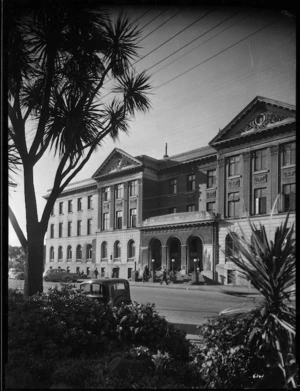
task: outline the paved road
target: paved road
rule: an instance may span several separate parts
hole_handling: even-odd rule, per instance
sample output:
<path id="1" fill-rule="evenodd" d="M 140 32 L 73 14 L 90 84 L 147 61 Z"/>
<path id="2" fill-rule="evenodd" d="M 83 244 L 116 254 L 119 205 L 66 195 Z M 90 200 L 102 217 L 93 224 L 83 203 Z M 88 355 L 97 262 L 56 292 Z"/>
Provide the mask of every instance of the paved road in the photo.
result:
<path id="1" fill-rule="evenodd" d="M 155 304 L 156 310 L 168 320 L 173 323 L 200 324 L 209 318 L 217 316 L 219 312 L 230 307 L 235 309 L 243 307 L 252 308 L 259 303 L 258 297 L 249 297 L 231 296 L 223 293 L 210 291 L 209 292 L 193 290 L 189 290 L 161 288 L 131 286 L 131 292 L 132 300 L 142 303 L 150 302 Z"/>
<path id="2" fill-rule="evenodd" d="M 155 308 L 161 316 L 163 316 L 170 322 L 178 324 L 199 325 L 208 319 L 206 318 L 218 316 L 219 312 L 227 308 L 239 308 L 243 307 L 252 308 L 259 303 L 259 297 L 254 295 L 246 297 L 240 296 L 232 296 L 220 292 L 212 291 L 176 289 L 169 289 L 172 287 L 160 287 L 131 285 L 131 294 L 132 300 L 141 303 L 155 303 Z M 24 281 L 9 279 L 9 287 L 22 289 Z M 49 287 L 61 284 L 58 283 L 44 282 L 44 291 L 47 291 Z"/>

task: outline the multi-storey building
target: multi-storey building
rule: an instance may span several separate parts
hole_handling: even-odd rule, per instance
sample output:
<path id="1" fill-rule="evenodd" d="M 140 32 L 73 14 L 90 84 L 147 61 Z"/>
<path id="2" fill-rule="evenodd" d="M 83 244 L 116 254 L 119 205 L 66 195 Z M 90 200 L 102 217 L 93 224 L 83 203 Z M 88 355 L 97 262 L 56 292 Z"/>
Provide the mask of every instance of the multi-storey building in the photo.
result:
<path id="1" fill-rule="evenodd" d="M 58 199 L 49 222 L 47 237 L 46 268 L 59 266 L 74 271 L 82 270 L 91 274 L 97 266 L 101 276 L 115 276 L 131 278 L 133 271 L 142 271 L 145 265 L 155 270 L 165 266 L 186 275 L 198 268 L 202 270 L 202 275 L 216 283 L 242 283 L 242 276 L 226 256 L 233 245 L 228 231 L 239 233 L 240 228 L 249 233 L 248 217 L 255 223 L 263 223 L 271 235 L 290 210 L 291 222 L 295 221 L 295 106 L 257 96 L 251 103 L 211 140 L 210 145 L 169 157 L 166 153 L 162 160 L 143 155 L 134 157 L 116 147 L 90 179 L 69 185 Z"/>

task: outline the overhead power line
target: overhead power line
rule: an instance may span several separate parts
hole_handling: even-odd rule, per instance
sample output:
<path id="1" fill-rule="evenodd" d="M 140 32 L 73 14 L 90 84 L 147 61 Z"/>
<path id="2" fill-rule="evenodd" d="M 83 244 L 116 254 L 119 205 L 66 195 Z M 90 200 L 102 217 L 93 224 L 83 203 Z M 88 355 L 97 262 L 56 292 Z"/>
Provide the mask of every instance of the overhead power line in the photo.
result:
<path id="1" fill-rule="evenodd" d="M 194 51 L 201 46 L 214 38 L 230 28 L 234 25 L 240 22 L 245 19 L 250 15 L 248 13 L 246 16 L 232 23 L 214 35 L 198 45 L 192 49 L 188 51 L 179 57 L 160 68 L 156 71 L 151 74 L 153 75 L 157 73 L 161 70 L 174 63 L 188 54 Z M 177 53 L 191 44 L 204 36 L 210 32 L 238 14 L 239 13 L 235 13 L 213 27 L 191 41 L 185 45 L 169 55 L 155 64 L 146 70 L 148 71 L 157 65 L 161 63 L 172 56 Z"/>
<path id="2" fill-rule="evenodd" d="M 157 15 L 144 25 L 141 29 L 142 30 L 150 24 L 156 19 L 160 17 L 168 8 L 167 6 L 166 8 Z M 150 35 L 155 31 L 157 30 L 157 28 L 155 29 L 151 32 L 145 36 L 140 39 L 137 43 L 137 44 L 144 40 L 144 39 Z M 137 21 L 136 19 L 135 23 Z M 165 23 L 164 21 L 163 25 Z"/>
<path id="3" fill-rule="evenodd" d="M 215 54 L 203 61 L 190 68 L 178 75 L 174 77 L 166 82 L 155 88 L 152 90 L 156 90 L 162 87 L 179 78 L 189 72 L 206 63 L 221 54 L 236 46 L 240 43 L 253 36 L 254 35 L 267 28 L 276 22 L 276 20 L 274 20 L 274 21 L 264 26 L 252 33 L 241 39 L 235 43 L 230 45 L 224 49 Z"/>
<path id="4" fill-rule="evenodd" d="M 194 21 L 171 37 L 165 41 L 161 44 L 156 47 L 145 55 L 133 63 L 132 66 L 144 59 L 157 50 L 163 46 L 167 43 L 172 40 L 183 32 L 185 31 L 192 26 L 212 12 L 216 9 L 216 7 L 214 8 Z"/>

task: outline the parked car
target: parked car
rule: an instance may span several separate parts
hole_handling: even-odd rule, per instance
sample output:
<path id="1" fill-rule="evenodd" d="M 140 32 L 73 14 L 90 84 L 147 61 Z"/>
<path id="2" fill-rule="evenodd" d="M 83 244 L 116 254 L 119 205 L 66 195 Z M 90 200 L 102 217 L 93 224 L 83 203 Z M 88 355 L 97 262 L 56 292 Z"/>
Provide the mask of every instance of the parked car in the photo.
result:
<path id="1" fill-rule="evenodd" d="M 17 274 L 22 272 L 23 271 L 17 268 L 10 268 L 8 273 L 8 277 L 11 278 L 16 278 L 16 276 Z"/>
<path id="2" fill-rule="evenodd" d="M 126 304 L 131 304 L 130 287 L 128 280 L 124 279 L 116 278 L 112 278 L 110 279 L 92 279 L 85 281 L 81 283 L 79 288 L 81 293 L 92 299 L 97 300 L 106 304 L 111 301 L 114 306 L 119 306 L 123 302 Z"/>
<path id="3" fill-rule="evenodd" d="M 76 273 L 71 273 L 64 269 L 58 268 L 56 269 L 50 269 L 47 271 L 43 273 L 43 277 L 44 281 L 61 282 L 77 282 L 78 277 L 80 276 Z"/>

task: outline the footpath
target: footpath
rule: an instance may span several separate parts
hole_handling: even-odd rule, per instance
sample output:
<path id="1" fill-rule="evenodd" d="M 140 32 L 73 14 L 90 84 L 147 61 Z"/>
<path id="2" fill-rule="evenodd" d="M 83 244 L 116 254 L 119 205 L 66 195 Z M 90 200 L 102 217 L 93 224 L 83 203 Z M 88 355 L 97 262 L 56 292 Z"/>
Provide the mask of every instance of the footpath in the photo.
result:
<path id="1" fill-rule="evenodd" d="M 129 281 L 130 286 L 150 287 L 154 289 L 171 289 L 194 290 L 208 292 L 217 292 L 225 294 L 234 295 L 246 296 L 251 297 L 256 297 L 261 294 L 252 286 L 248 287 L 243 285 L 215 285 L 195 284 L 193 285 L 187 282 L 170 282 L 167 286 L 164 282 L 161 286 L 160 282 L 155 282 Z M 196 343 L 200 341 L 200 339 L 197 333 L 196 325 L 178 324 L 174 324 L 179 328 L 183 330 L 187 333 L 186 337 L 191 341 Z"/>

